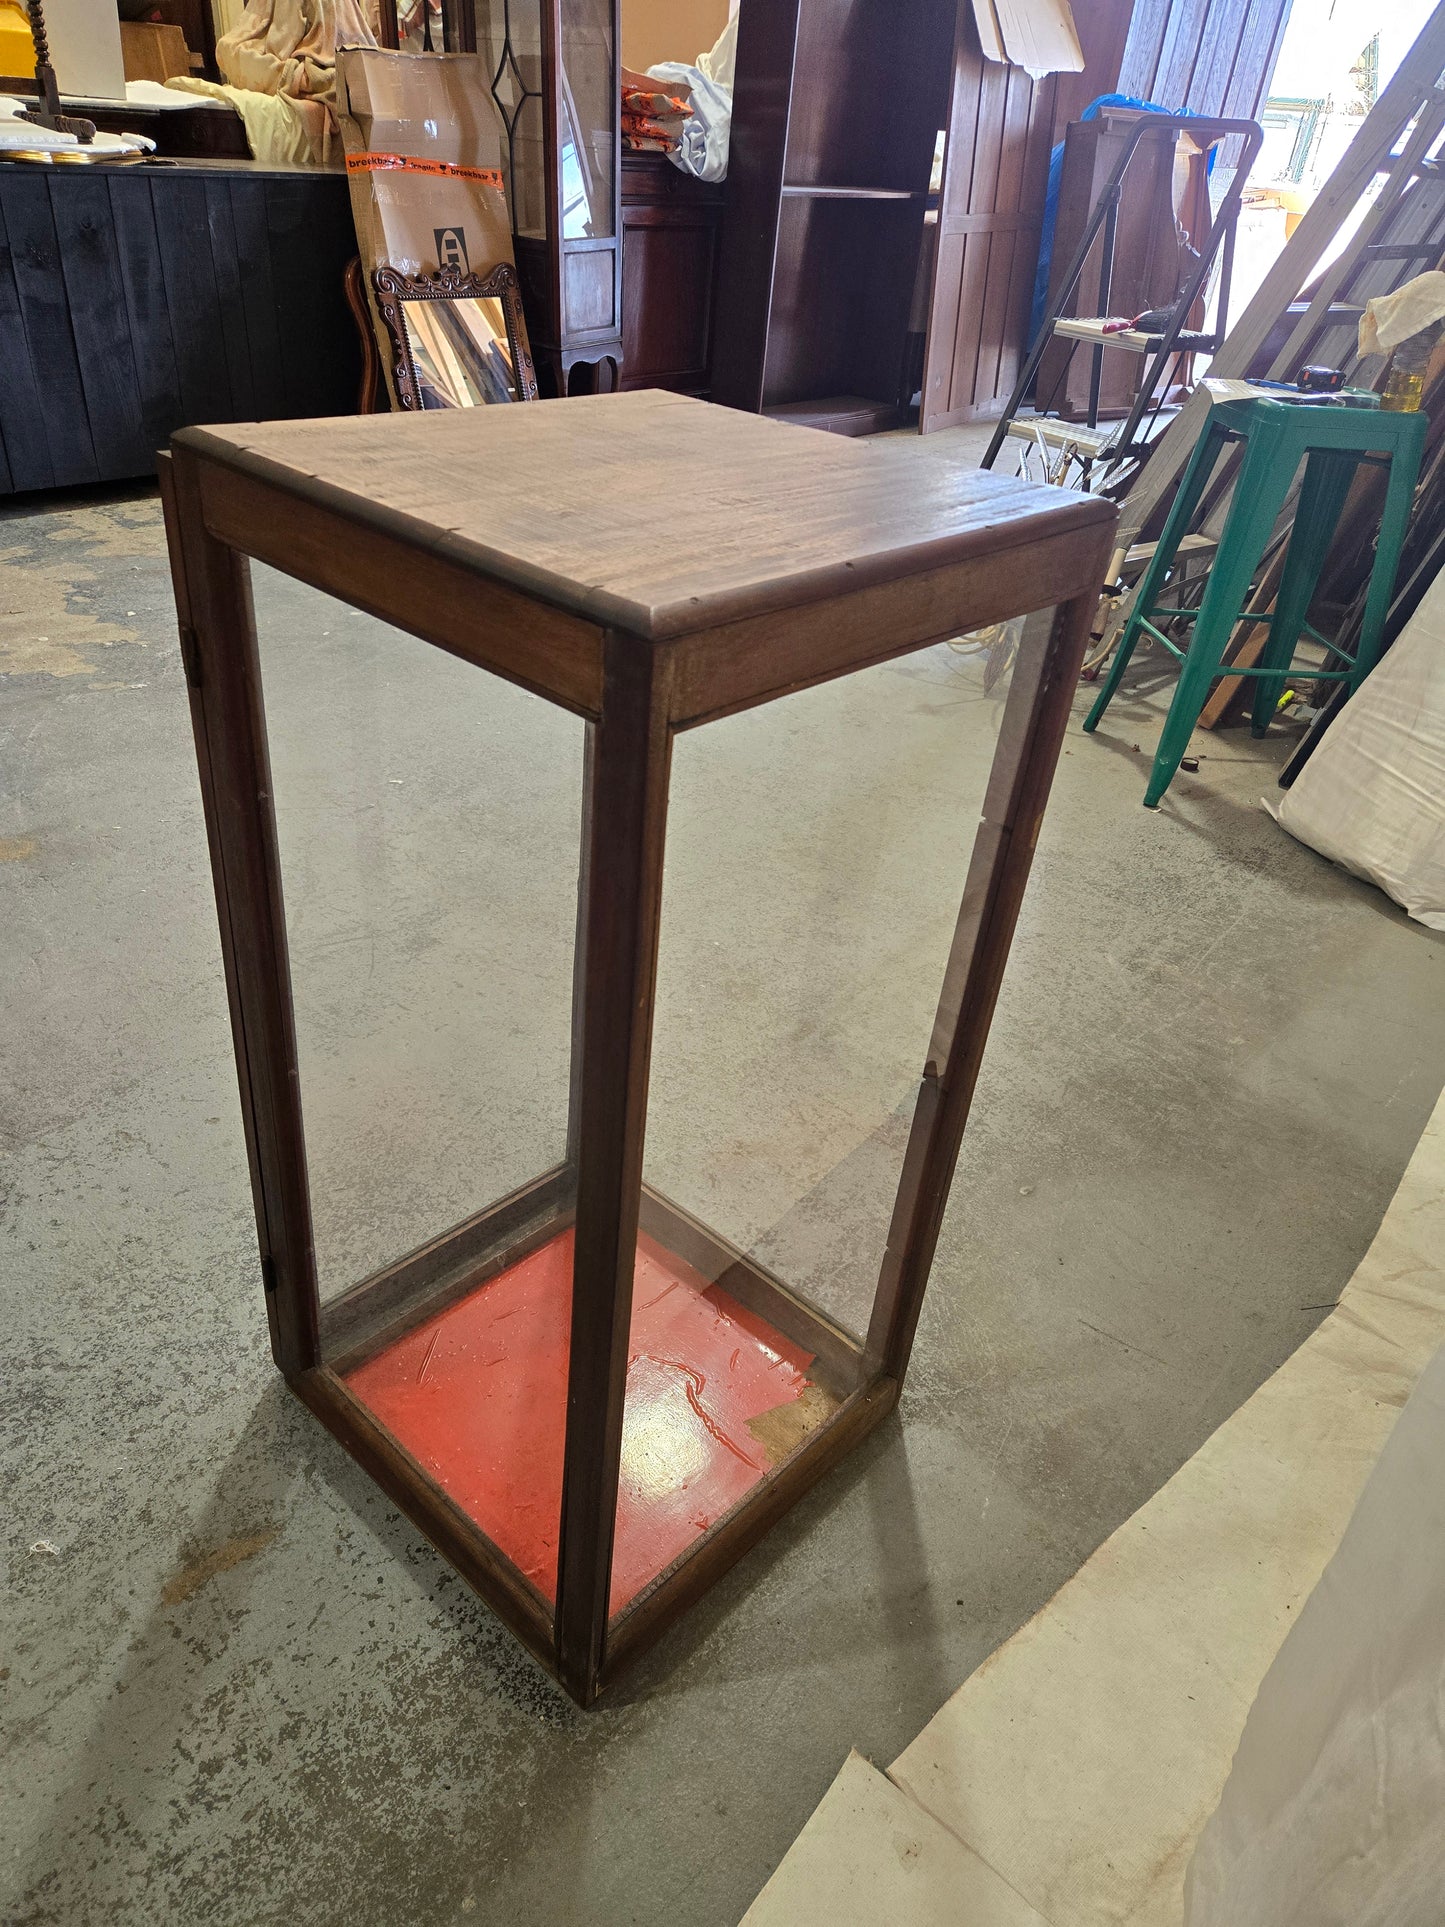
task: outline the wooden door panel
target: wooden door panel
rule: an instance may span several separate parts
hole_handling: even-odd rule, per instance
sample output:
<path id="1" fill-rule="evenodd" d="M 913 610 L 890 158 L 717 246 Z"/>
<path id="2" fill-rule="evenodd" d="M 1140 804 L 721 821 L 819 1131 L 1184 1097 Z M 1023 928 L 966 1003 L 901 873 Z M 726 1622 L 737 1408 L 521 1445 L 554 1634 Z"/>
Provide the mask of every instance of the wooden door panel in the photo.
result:
<path id="1" fill-rule="evenodd" d="M 1004 403 L 1023 349 L 1040 234 L 1056 82 L 1052 76 L 1036 83 L 1021 69 L 983 59 L 970 0 L 959 7 L 920 425 L 925 431 L 998 414 Z"/>

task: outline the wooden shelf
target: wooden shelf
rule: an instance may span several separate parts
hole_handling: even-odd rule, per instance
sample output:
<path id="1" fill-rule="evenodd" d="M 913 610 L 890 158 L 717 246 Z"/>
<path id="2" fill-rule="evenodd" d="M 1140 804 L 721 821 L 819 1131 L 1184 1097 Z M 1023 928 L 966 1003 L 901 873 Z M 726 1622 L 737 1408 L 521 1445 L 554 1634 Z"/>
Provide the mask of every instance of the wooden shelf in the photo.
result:
<path id="1" fill-rule="evenodd" d="M 1054 324 L 1055 336 L 1121 349 L 1134 353 L 1147 354 L 1155 352 L 1163 339 L 1162 333 L 1127 329 L 1105 332 L 1105 318 L 1059 317 Z M 1218 336 L 1185 330 L 1181 332 L 1173 345 L 1176 352 L 1213 353 L 1219 346 Z"/>
<path id="2" fill-rule="evenodd" d="M 761 412 L 769 418 L 847 436 L 869 435 L 898 426 L 899 407 L 880 403 L 858 395 L 842 394 L 811 401 L 794 402 L 765 406 Z"/>
<path id="3" fill-rule="evenodd" d="M 824 198 L 863 201 L 914 202 L 928 199 L 926 192 L 877 188 L 819 185 L 785 184 L 780 191 L 784 197 L 809 198 Z"/>
<path id="4" fill-rule="evenodd" d="M 808 419 L 853 434 L 896 425 L 903 403 L 919 386 L 910 362 L 912 318 L 937 130 L 946 123 L 956 0 L 769 0 L 739 14 L 732 140 L 715 309 L 712 399 L 735 407 Z"/>

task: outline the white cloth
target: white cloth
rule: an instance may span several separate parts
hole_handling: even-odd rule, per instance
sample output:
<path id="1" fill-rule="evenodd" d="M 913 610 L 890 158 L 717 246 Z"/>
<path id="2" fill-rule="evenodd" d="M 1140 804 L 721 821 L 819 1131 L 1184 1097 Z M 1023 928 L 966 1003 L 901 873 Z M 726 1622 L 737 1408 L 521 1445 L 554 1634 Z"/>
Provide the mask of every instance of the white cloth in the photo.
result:
<path id="1" fill-rule="evenodd" d="M 731 93 L 734 89 L 738 22 L 737 13 L 735 9 L 711 50 L 698 56 L 697 68 L 707 79 Z"/>
<path id="2" fill-rule="evenodd" d="M 1359 351 L 1361 355 L 1388 354 L 1409 339 L 1445 316 L 1445 272 L 1431 271 L 1417 276 L 1389 295 L 1371 298 L 1359 323 Z"/>
<path id="3" fill-rule="evenodd" d="M 1362 1494 L 1342 1542 L 1260 1686 L 1219 1805 L 1200 1836 L 1186 1879 L 1185 1927 L 1437 1927 L 1445 1910 L 1445 1487 L 1445 1352 L 1440 1352 L 1420 1378 Z"/>
<path id="4" fill-rule="evenodd" d="M 1287 831 L 1325 856 L 1378 885 L 1418 921 L 1434 929 L 1445 929 L 1445 575 L 1442 571 L 1398 640 L 1342 711 L 1280 804 L 1264 804 Z"/>
<path id="5" fill-rule="evenodd" d="M 696 66 L 677 62 L 660 62 L 647 70 L 647 76 L 670 88 L 690 91 L 691 111 L 683 126 L 678 145 L 668 156 L 677 168 L 707 182 L 719 182 L 727 175 L 736 51 L 737 15 L 732 16 L 711 50 L 699 56 Z"/>

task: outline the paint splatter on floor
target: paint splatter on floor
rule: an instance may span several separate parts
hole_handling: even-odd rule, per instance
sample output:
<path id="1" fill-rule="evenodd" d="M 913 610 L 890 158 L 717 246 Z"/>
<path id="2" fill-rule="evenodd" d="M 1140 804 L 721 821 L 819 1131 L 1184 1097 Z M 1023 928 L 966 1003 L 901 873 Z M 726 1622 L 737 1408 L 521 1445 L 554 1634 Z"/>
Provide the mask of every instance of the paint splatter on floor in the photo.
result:
<path id="1" fill-rule="evenodd" d="M 217 1547 L 188 1561 L 162 1588 L 161 1597 L 163 1604 L 172 1606 L 192 1597 L 215 1575 L 232 1569 L 261 1552 L 279 1536 L 279 1527 L 270 1526 L 251 1533 L 232 1536 Z"/>
<path id="2" fill-rule="evenodd" d="M 835 1404 L 805 1376 L 813 1359 L 644 1234 L 638 1246 L 610 1607 L 619 1610 L 761 1480 L 778 1456 L 829 1415 Z M 345 1375 L 350 1388 L 546 1597 L 555 1597 L 564 1434 L 573 1240 L 569 1230 Z M 759 1434 L 755 1421 L 778 1414 Z"/>

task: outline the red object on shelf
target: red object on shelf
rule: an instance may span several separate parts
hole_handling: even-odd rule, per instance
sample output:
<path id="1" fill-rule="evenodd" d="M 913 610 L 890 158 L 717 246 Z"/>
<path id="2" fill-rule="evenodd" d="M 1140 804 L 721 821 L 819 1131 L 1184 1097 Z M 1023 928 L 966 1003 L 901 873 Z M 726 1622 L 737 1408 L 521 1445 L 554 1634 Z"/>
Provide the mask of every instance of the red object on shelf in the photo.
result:
<path id="1" fill-rule="evenodd" d="M 556 1597 L 574 1234 L 568 1229 L 345 1375 L 348 1386 L 547 1598 Z M 799 1399 L 813 1359 L 654 1240 L 640 1234 L 637 1255 L 610 1610 L 615 1614 L 755 1485 L 774 1462 L 748 1422 Z"/>

